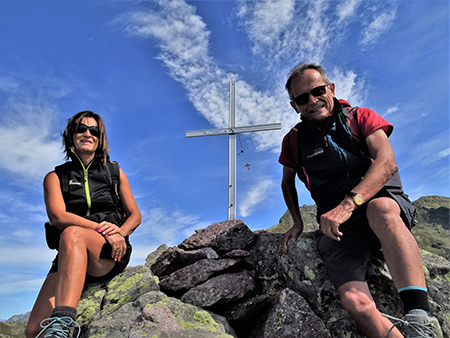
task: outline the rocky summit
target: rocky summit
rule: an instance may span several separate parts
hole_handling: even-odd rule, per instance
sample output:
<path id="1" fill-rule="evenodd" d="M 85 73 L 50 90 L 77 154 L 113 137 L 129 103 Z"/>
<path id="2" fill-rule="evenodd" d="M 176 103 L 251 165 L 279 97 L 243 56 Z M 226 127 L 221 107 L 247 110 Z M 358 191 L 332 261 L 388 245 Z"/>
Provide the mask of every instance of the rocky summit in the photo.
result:
<path id="1" fill-rule="evenodd" d="M 252 338 L 282 338 L 305 337 L 355 338 L 364 337 L 340 304 L 337 293 L 328 278 L 326 270 L 316 248 L 317 224 L 314 219 L 315 207 L 302 207 L 301 211 L 308 228 L 295 243 L 291 241 L 288 254 L 282 254 L 281 247 L 285 227 L 290 228 L 288 215 L 283 216 L 278 225 L 264 231 L 251 231 L 243 221 L 237 220 L 215 223 L 191 236 L 175 247 L 161 246 L 147 257 L 145 265 L 127 268 L 124 272 L 105 284 L 88 285 L 85 289 L 78 307 L 78 321 L 82 328 L 80 337 L 98 338 L 103 337 L 201 338 L 205 337 Z M 416 229 L 426 275 L 432 311 L 441 324 L 445 338 L 450 338 L 450 266 L 448 246 L 449 199 L 441 198 L 415 201 L 419 221 Z M 404 315 L 401 302 L 384 262 L 374 258 L 369 283 L 373 296 L 381 312 L 400 318 Z M 1 323 L 4 329 L 12 330 L 7 323 Z M 433 232 L 440 238 L 433 241 Z"/>

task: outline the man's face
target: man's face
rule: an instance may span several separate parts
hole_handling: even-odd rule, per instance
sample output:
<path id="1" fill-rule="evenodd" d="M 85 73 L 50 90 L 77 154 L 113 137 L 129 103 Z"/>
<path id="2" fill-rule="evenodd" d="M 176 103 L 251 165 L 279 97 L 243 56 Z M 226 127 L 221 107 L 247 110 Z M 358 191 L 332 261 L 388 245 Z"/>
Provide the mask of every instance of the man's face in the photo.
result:
<path id="1" fill-rule="evenodd" d="M 307 69 L 301 78 L 293 79 L 291 83 L 291 91 L 294 98 L 290 105 L 303 117 L 313 122 L 321 122 L 331 115 L 334 107 L 334 103 L 333 99 L 335 95 L 335 90 L 334 83 L 326 84 L 319 72 L 313 69 Z M 306 93 L 305 100 L 299 104 L 297 104 L 295 98 Z M 314 90 L 315 88 L 325 86 L 324 91 L 322 95 L 318 95 L 319 90 Z M 298 99 L 297 99 L 297 101 L 303 101 Z M 306 96 L 308 96 L 307 101 Z"/>

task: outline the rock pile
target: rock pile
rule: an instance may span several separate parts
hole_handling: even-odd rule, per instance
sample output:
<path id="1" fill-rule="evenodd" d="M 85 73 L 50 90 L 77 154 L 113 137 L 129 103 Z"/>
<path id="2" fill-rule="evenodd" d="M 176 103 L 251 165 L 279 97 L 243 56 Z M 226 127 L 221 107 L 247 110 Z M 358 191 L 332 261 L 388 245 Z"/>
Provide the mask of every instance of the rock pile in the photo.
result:
<path id="1" fill-rule="evenodd" d="M 241 338 L 256 338 L 275 337 L 280 338 L 303 337 L 363 337 L 352 320 L 342 308 L 334 288 L 329 280 L 321 259 L 316 250 L 316 232 L 303 233 L 297 242 L 291 244 L 288 255 L 283 255 L 280 251 L 283 235 L 264 232 L 254 233 L 240 220 L 234 220 L 214 224 L 200 231 L 177 246 L 166 249 L 151 266 L 152 273 L 159 277 L 161 291 L 186 303 L 202 308 L 226 318 L 235 331 L 234 336 Z M 441 322 L 444 330 L 448 331 L 450 323 L 448 316 L 450 309 L 447 301 L 450 297 L 450 262 L 438 256 L 424 253 L 423 258 L 427 274 L 433 311 Z M 402 306 L 396 290 L 383 262 L 374 259 L 370 284 L 372 292 L 380 310 L 393 316 L 402 317 Z"/>
<path id="2" fill-rule="evenodd" d="M 317 226 L 311 216 L 310 231 L 302 234 L 297 241 L 289 243 L 289 252 L 285 255 L 281 253 L 283 234 L 266 231 L 253 232 L 240 220 L 215 223 L 191 236 L 175 247 L 160 246 L 156 251 L 148 255 L 145 265 L 130 267 L 107 283 L 90 285 L 85 288 L 78 309 L 78 320 L 82 329 L 80 338 L 120 337 L 183 338 L 290 338 L 295 337 L 360 338 L 364 337 L 339 302 L 336 291 L 329 280 L 324 265 L 316 249 Z M 422 250 L 422 258 L 427 281 L 432 312 L 440 321 L 445 338 L 450 338 L 450 263 L 445 257 Z M 403 317 L 403 309 L 395 287 L 384 263 L 374 259 L 369 284 L 374 299 L 381 312 L 397 317 Z M 25 337 L 11 333 L 18 328 L 4 323 L 0 328 L 0 337 Z M 429 233 L 433 227 L 423 227 Z M 438 250 L 446 250 L 447 246 L 443 245 Z"/>

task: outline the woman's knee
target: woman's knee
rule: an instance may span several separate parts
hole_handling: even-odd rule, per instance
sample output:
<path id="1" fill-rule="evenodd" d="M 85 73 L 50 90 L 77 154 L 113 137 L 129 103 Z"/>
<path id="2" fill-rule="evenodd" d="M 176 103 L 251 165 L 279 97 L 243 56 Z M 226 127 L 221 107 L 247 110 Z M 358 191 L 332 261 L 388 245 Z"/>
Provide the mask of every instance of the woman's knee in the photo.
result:
<path id="1" fill-rule="evenodd" d="M 63 230 L 60 240 L 60 246 L 63 245 L 67 246 L 68 245 L 77 245 L 81 242 L 79 241 L 84 241 L 85 235 L 87 230 L 76 226 L 70 226 Z"/>

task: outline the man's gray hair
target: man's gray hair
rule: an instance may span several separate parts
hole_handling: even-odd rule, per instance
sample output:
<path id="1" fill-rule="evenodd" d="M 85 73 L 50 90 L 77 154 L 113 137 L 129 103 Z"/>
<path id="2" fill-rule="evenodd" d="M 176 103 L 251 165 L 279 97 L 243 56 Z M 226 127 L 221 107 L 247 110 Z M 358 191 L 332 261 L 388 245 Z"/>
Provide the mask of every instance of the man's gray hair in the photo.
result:
<path id="1" fill-rule="evenodd" d="M 297 79 L 302 77 L 304 73 L 307 69 L 313 69 L 319 72 L 324 80 L 325 84 L 330 84 L 331 82 L 326 74 L 325 70 L 319 65 L 318 65 L 314 63 L 307 63 L 303 62 L 298 64 L 289 72 L 289 77 L 286 83 L 285 87 L 288 92 L 290 99 L 293 100 L 294 98 L 291 89 L 291 84 L 292 80 Z"/>

